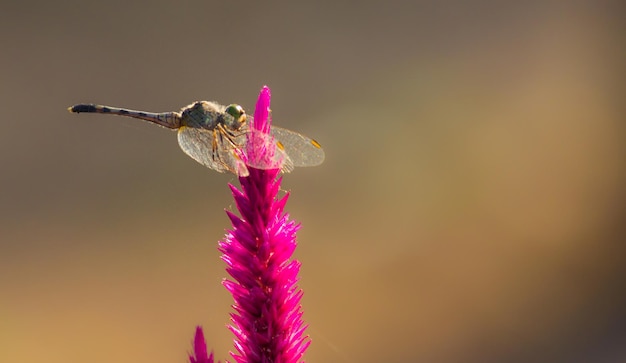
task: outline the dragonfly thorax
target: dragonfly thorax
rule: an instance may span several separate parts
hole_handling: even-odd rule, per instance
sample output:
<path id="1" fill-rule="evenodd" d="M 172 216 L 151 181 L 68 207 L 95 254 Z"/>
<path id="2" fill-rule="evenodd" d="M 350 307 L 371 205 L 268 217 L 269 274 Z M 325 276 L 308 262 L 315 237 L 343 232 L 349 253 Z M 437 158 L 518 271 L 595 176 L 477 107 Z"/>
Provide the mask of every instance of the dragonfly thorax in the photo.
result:
<path id="1" fill-rule="evenodd" d="M 214 130 L 220 123 L 226 130 L 239 130 L 245 122 L 246 116 L 244 111 L 241 106 L 235 105 L 224 106 L 213 102 L 205 101 L 198 101 L 185 107 L 181 111 L 181 126 L 185 126 L 193 128 L 200 128 Z"/>

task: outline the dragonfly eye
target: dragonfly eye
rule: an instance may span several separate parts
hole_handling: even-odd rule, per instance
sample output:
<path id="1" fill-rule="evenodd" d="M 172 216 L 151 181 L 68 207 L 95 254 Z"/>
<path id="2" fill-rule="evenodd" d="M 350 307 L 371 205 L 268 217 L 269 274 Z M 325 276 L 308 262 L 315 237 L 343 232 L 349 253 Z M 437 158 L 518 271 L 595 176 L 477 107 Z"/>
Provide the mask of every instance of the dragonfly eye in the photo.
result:
<path id="1" fill-rule="evenodd" d="M 243 108 L 240 105 L 232 104 L 226 107 L 225 112 L 233 117 L 232 123 L 229 126 L 234 129 L 239 129 L 246 121 L 247 116 Z"/>

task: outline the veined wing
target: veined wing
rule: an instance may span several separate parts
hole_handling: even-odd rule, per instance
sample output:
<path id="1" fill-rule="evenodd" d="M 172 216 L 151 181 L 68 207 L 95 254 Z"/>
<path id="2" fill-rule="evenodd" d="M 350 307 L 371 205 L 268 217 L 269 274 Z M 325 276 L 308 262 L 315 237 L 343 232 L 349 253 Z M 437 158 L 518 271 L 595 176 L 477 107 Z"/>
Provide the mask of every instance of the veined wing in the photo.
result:
<path id="1" fill-rule="evenodd" d="M 181 148 L 186 154 L 201 164 L 211 169 L 221 172 L 229 171 L 239 176 L 248 176 L 248 171 L 244 162 L 239 156 L 240 149 L 245 142 L 245 134 L 241 134 L 235 137 L 228 137 L 218 129 L 212 130 L 182 126 L 178 132 L 178 141 Z"/>
<path id="2" fill-rule="evenodd" d="M 201 164 L 219 172 L 229 171 L 239 176 L 248 176 L 248 171 L 244 161 L 240 156 L 245 150 L 249 129 L 247 124 L 242 129 L 238 131 L 236 135 L 227 135 L 218 129 L 212 130 L 184 126 L 179 129 L 178 136 L 179 145 L 186 154 Z M 274 156 L 278 160 L 282 160 L 281 171 L 285 173 L 291 172 L 295 166 L 312 166 L 320 164 L 323 160 L 324 154 L 315 141 L 297 133 L 277 127 L 272 127 L 272 135 L 277 145 Z M 250 165 L 259 168 L 266 168 L 262 165 Z M 295 155 L 297 163 L 293 159 Z M 294 156 L 289 155 L 290 151 Z"/>
<path id="3" fill-rule="evenodd" d="M 325 157 L 324 152 L 318 142 L 312 139 L 293 131 L 278 127 L 272 125 L 271 129 L 271 133 L 284 149 L 294 166 L 299 167 L 315 166 L 321 164 Z"/>

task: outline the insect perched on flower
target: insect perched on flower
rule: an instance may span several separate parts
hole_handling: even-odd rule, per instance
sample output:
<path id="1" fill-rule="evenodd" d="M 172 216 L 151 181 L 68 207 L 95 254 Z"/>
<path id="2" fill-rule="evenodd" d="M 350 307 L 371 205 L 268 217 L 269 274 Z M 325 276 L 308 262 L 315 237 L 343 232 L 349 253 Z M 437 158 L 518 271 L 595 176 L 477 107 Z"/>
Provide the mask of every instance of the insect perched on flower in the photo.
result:
<path id="1" fill-rule="evenodd" d="M 324 159 L 324 153 L 317 141 L 293 131 L 273 126 L 266 142 L 274 149 L 273 155 L 278 164 L 274 163 L 257 165 L 248 160 L 245 152 L 250 133 L 249 123 L 252 118 L 247 115 L 241 106 L 234 104 L 224 106 L 214 102 L 198 101 L 184 107 L 178 112 L 153 113 L 92 104 L 78 104 L 67 109 L 74 113 L 98 113 L 118 115 L 142 119 L 170 129 L 178 130 L 178 141 L 181 148 L 187 155 L 208 168 L 221 172 L 231 172 L 239 176 L 248 176 L 247 165 L 260 169 L 267 169 L 279 164 L 282 172 L 291 172 L 294 167 L 315 166 L 321 164 Z"/>

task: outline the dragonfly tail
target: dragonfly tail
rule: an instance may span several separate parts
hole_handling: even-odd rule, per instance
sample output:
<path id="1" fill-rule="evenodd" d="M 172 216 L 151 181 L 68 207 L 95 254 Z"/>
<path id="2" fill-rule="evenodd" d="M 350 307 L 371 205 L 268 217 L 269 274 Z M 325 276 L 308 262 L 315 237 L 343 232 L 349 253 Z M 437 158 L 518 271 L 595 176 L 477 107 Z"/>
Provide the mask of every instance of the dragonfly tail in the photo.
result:
<path id="1" fill-rule="evenodd" d="M 131 110 L 101 105 L 91 104 L 78 104 L 68 108 L 68 111 L 74 113 L 99 113 L 116 115 L 136 118 L 151 122 L 170 129 L 178 129 L 181 125 L 181 114 L 178 112 L 155 113 Z"/>

